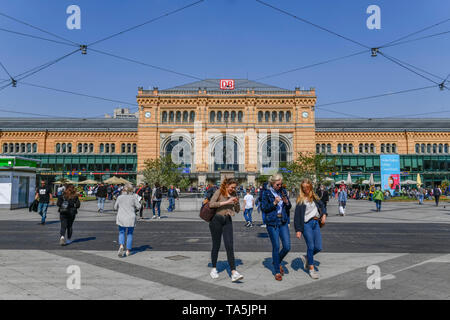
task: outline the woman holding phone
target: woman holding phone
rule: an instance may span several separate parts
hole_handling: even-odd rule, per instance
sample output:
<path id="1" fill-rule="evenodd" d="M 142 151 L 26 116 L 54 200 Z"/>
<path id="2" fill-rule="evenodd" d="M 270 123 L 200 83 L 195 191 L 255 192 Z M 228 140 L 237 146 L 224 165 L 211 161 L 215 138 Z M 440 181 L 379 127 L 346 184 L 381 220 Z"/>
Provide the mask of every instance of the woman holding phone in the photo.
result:
<path id="1" fill-rule="evenodd" d="M 281 281 L 284 274 L 284 271 L 281 262 L 290 250 L 289 219 L 289 212 L 291 205 L 289 198 L 286 191 L 282 186 L 282 180 L 283 178 L 281 174 L 276 174 L 270 177 L 267 189 L 263 189 L 261 205 L 261 209 L 264 214 L 264 223 L 266 226 L 272 245 L 272 257 L 275 274 L 275 280 Z M 280 238 L 283 247 L 280 252 Z"/>
<path id="2" fill-rule="evenodd" d="M 212 269 L 210 274 L 213 279 L 217 279 L 219 276 L 216 267 L 218 257 L 218 253 L 220 248 L 222 235 L 223 237 L 227 254 L 227 258 L 232 274 L 232 283 L 243 279 L 243 276 L 237 272 L 235 264 L 233 241 L 233 232 L 232 217 L 241 210 L 238 197 L 236 195 L 237 182 L 232 178 L 225 178 L 220 187 L 213 195 L 209 203 L 209 207 L 212 209 L 216 209 L 216 213 L 209 223 L 209 226 L 212 238 L 212 252 L 211 250 Z"/>

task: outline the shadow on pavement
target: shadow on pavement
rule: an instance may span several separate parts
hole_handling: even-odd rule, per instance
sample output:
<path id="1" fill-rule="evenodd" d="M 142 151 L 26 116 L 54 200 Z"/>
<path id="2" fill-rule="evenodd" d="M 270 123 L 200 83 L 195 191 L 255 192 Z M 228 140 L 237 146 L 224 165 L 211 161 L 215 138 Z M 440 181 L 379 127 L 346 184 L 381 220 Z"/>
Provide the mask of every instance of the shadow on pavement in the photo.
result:
<path id="1" fill-rule="evenodd" d="M 83 238 L 77 239 L 72 241 L 72 243 L 80 243 L 89 241 L 96 240 L 96 237 L 86 237 L 88 238 Z"/>
<path id="2" fill-rule="evenodd" d="M 231 277 L 231 270 L 229 265 L 227 261 L 218 261 L 216 267 L 218 273 L 222 272 L 222 271 L 226 270 L 229 276 Z M 242 261 L 241 259 L 237 259 L 236 258 L 235 263 L 236 268 L 241 265 L 243 265 Z M 209 263 L 207 267 L 212 268 L 212 263 Z"/>
<path id="3" fill-rule="evenodd" d="M 306 273 L 309 274 L 309 270 L 307 270 L 304 266 L 302 261 L 300 258 L 296 258 L 291 262 L 291 266 L 293 270 L 297 271 L 301 269 L 302 270 Z M 320 267 L 320 262 L 316 260 L 314 260 L 314 266 L 316 269 L 319 265 Z"/>
<path id="4" fill-rule="evenodd" d="M 139 253 L 144 252 L 147 250 L 149 250 L 154 249 L 150 246 L 148 245 L 144 245 L 139 247 L 133 248 L 131 250 L 130 255 L 134 255 Z"/>
<path id="5" fill-rule="evenodd" d="M 279 273 L 279 269 L 275 272 L 272 258 L 265 258 L 263 262 L 262 261 L 263 266 L 271 271 L 274 276 L 277 273 Z M 289 274 L 289 270 L 287 268 L 288 263 L 282 260 L 281 265 L 283 267 L 285 274 Z"/>

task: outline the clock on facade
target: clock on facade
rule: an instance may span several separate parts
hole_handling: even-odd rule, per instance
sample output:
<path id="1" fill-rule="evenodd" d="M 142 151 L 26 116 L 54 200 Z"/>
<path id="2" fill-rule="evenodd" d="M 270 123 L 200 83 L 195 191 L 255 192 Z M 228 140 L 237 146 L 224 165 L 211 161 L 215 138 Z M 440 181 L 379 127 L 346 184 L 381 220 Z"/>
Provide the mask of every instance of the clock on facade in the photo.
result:
<path id="1" fill-rule="evenodd" d="M 308 111 L 307 113 L 306 111 L 302 113 L 302 117 L 305 118 L 309 117 L 308 116 Z"/>
<path id="2" fill-rule="evenodd" d="M 145 116 L 146 118 L 150 118 L 151 116 L 151 112 L 145 112 Z"/>

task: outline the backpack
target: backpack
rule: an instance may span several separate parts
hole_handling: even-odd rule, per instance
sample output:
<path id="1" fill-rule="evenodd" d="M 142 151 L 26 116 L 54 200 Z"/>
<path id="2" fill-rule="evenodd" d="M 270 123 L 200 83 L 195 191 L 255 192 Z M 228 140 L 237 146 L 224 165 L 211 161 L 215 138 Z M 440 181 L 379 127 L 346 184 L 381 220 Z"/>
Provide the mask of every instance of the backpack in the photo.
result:
<path id="1" fill-rule="evenodd" d="M 70 204 L 69 200 L 68 200 L 64 198 L 63 197 L 63 201 L 60 207 L 59 212 L 64 214 L 65 213 L 70 213 Z"/>
<path id="2" fill-rule="evenodd" d="M 160 188 L 157 188 L 155 192 L 155 198 L 158 199 L 162 198 L 162 193 Z"/>

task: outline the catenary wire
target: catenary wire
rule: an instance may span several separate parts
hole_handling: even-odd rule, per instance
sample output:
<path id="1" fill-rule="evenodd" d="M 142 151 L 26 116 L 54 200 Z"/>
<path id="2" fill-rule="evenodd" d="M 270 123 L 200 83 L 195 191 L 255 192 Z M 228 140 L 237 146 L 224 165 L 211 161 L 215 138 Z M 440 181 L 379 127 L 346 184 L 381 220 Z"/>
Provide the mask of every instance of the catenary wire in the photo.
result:
<path id="1" fill-rule="evenodd" d="M 64 45 L 69 46 L 77 46 L 78 48 L 78 45 L 76 45 L 65 42 L 55 40 L 41 37 L 33 35 L 15 31 L 2 28 L 0 28 L 0 31 L 2 31 L 19 35 L 26 37 L 37 39 Z"/>

